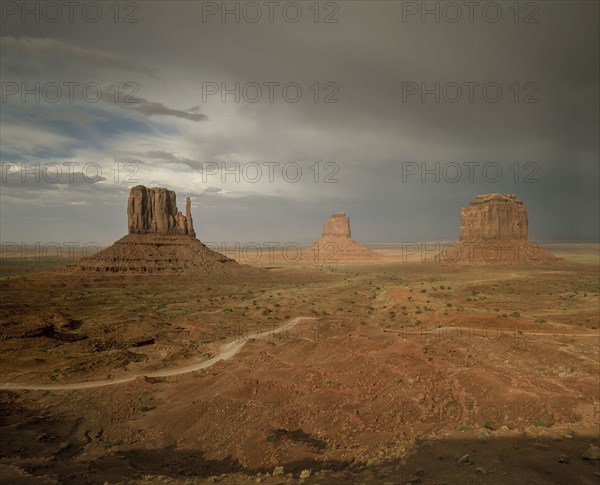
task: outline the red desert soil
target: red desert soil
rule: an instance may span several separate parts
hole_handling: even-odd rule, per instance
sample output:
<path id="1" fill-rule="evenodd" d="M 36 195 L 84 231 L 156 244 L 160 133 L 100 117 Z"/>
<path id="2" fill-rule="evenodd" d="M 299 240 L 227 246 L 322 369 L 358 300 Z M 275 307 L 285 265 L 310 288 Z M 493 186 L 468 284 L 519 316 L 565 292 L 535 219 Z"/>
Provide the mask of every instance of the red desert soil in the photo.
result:
<path id="1" fill-rule="evenodd" d="M 599 441 L 599 297 L 597 263 L 571 261 L 568 248 L 561 249 L 562 260 L 550 266 L 508 265 L 447 265 L 436 263 L 403 263 L 381 250 L 383 261 L 325 264 L 281 262 L 245 275 L 220 275 L 210 279 L 181 275 L 62 274 L 59 280 L 53 271 L 20 273 L 15 261 L 1 283 L 1 383 L 60 384 L 140 375 L 132 381 L 90 389 L 56 390 L 1 390 L 0 476 L 4 483 L 183 483 L 428 484 L 597 484 L 599 479 L 598 459 L 592 459 Z M 235 355 L 204 368 L 178 375 L 159 377 L 159 372 L 214 358 L 227 342 L 244 342 Z M 274 331 L 299 316 L 311 316 L 279 333 Z M 575 260 L 584 258 L 579 247 Z"/>

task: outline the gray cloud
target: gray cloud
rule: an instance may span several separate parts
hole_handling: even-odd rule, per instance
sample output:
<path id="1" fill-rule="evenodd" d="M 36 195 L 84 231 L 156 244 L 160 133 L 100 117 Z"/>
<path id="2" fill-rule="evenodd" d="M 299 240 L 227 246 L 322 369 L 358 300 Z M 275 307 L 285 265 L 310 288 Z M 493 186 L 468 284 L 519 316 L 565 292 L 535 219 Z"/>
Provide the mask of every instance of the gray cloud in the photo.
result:
<path id="1" fill-rule="evenodd" d="M 194 170 L 198 169 L 202 166 L 200 161 L 177 155 L 174 153 L 163 150 L 151 150 L 143 152 L 132 152 L 124 153 L 122 159 L 130 157 L 132 160 L 141 161 L 140 159 L 143 159 L 147 161 L 141 163 L 154 164 L 183 165 Z"/>
<path id="2" fill-rule="evenodd" d="M 501 22 L 426 22 L 401 20 L 402 2 L 339 2 L 338 24 L 314 23 L 307 11 L 300 22 L 221 23 L 217 18 L 202 24 L 201 2 L 181 2 L 178 7 L 159 1 L 140 3 L 140 23 L 131 26 L 109 23 L 64 25 L 8 23 L 3 27 L 11 48 L 1 52 L 20 52 L 3 63 L 3 72 L 20 79 L 91 78 L 107 86 L 116 81 L 139 81 L 141 102 L 134 108 L 119 103 L 123 119 L 97 122 L 94 111 L 54 115 L 55 126 L 70 120 L 86 128 L 87 139 L 81 143 L 74 130 L 70 142 L 79 149 L 72 155 L 118 157 L 140 163 L 140 184 L 163 184 L 177 190 L 179 195 L 194 194 L 194 214 L 205 234 L 236 239 L 285 236 L 297 238 L 319 228 L 323 219 L 337 209 L 350 213 L 357 238 L 373 242 L 456 237 L 460 208 L 480 192 L 516 192 L 530 210 L 531 231 L 534 238 L 594 238 L 598 236 L 599 123 L 598 2 L 539 2 L 538 24 L 514 23 L 507 2 Z M 301 162 L 306 172 L 301 183 L 243 184 L 198 183 L 201 162 Z M 474 183 L 421 182 L 417 176 L 402 182 L 402 162 L 459 163 L 471 161 L 499 163 L 504 172 L 500 181 L 490 184 L 479 175 Z M 498 103 L 486 102 L 479 94 L 476 102 L 421 102 L 417 96 L 403 102 L 402 85 L 406 82 L 444 83 L 465 81 L 500 83 L 504 94 Z M 278 89 L 275 102 L 239 102 L 216 95 L 203 102 L 202 83 L 258 83 L 267 82 L 298 82 L 304 93 L 299 103 L 286 103 Z M 95 198 L 89 213 L 106 222 L 100 210 L 117 210 L 109 230 L 89 229 L 118 237 L 124 214 L 124 195 L 103 182 L 79 196 Z M 9 142 L 27 154 L 31 145 L 39 145 L 39 131 L 16 138 L 43 110 L 28 110 L 17 104 L 11 106 Z M 309 165 L 334 161 L 339 167 L 338 184 L 311 183 Z M 339 88 L 337 104 L 314 103 L 312 86 L 318 81 L 322 102 L 325 82 L 334 82 Z M 515 164 L 536 163 L 539 182 L 526 183 L 509 168 Z M 524 84 L 535 82 L 537 103 L 523 103 Z M 93 138 L 102 142 L 93 154 L 81 150 Z M 4 224 L 2 233 L 18 231 L 18 224 Z M 515 82 L 520 87 L 518 103 L 513 100 Z M 44 232 L 44 220 L 40 215 L 37 228 Z M 52 149 L 53 139 L 42 143 Z"/>
<path id="3" fill-rule="evenodd" d="M 107 180 L 107 178 L 95 172 L 86 173 L 78 172 L 56 163 L 51 165 L 42 163 L 37 166 L 32 162 L 22 164 L 2 163 L 2 170 L 3 176 L 0 183 L 4 190 L 15 189 L 18 191 L 33 190 L 61 190 L 60 186 L 85 187 L 103 182 Z"/>
<path id="4" fill-rule="evenodd" d="M 159 102 L 149 101 L 143 98 L 135 96 L 126 101 L 122 100 L 118 105 L 121 107 L 148 117 L 158 115 L 171 116 L 196 122 L 199 122 L 207 119 L 207 116 L 201 113 L 198 113 L 196 107 L 185 110 L 172 109 Z M 108 94 L 103 99 L 109 103 L 113 103 L 112 95 Z"/>
<path id="5" fill-rule="evenodd" d="M 57 38 L 41 38 L 24 36 L 22 37 L 10 36 L 0 36 L 0 45 L 3 57 L 14 57 L 23 59 L 32 58 L 53 62 L 68 63 L 73 61 L 84 64 L 90 64 L 104 69 L 108 68 L 126 71 L 134 71 L 151 76 L 155 75 L 155 69 L 115 52 L 110 52 L 103 49 L 74 44 Z"/>

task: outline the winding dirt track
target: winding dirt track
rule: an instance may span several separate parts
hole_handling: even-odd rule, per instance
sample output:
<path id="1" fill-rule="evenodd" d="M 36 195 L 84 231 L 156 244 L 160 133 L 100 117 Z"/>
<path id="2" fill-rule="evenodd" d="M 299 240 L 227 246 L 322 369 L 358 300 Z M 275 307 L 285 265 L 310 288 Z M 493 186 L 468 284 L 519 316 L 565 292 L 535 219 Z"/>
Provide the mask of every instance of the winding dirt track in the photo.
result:
<path id="1" fill-rule="evenodd" d="M 86 381 L 67 384 L 36 384 L 14 383 L 0 383 L 0 390 L 46 390 L 50 391 L 63 390 L 70 390 L 91 389 L 130 382 L 141 377 L 169 377 L 188 373 L 207 368 L 222 360 L 227 360 L 234 356 L 245 344 L 248 340 L 262 337 L 266 335 L 271 335 L 280 333 L 293 327 L 302 320 L 312 320 L 316 317 L 295 317 L 276 329 L 271 329 L 247 335 L 231 342 L 226 343 L 221 346 L 217 355 L 210 359 L 180 367 L 145 373 L 137 373 L 124 377 L 116 379 L 107 379 Z"/>

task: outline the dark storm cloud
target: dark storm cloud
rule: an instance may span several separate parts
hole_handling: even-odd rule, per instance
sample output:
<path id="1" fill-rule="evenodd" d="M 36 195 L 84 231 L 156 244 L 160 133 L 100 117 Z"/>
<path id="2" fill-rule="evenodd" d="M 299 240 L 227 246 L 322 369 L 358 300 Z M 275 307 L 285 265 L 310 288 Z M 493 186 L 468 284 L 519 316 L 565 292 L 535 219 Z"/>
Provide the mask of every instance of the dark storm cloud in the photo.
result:
<path id="1" fill-rule="evenodd" d="M 457 237 L 459 209 L 480 192 L 515 192 L 529 208 L 532 236 L 540 238 L 598 237 L 599 120 L 598 2 L 537 2 L 537 23 L 513 22 L 507 1 L 501 22 L 441 22 L 402 21 L 402 2 L 339 2 L 338 24 L 314 23 L 307 11 L 300 22 L 220 22 L 218 16 L 202 23 L 202 2 L 140 2 L 140 23 L 125 25 L 112 22 L 61 24 L 9 22 L 3 26 L 10 49 L 23 55 L 10 58 L 3 70 L 16 76 L 43 77 L 56 65 L 75 79 L 90 77 L 87 65 L 105 86 L 115 81 L 139 81 L 141 104 L 135 109 L 119 103 L 123 114 L 137 115 L 145 130 L 136 130 L 133 115 L 111 120 L 82 119 L 78 128 L 74 119 L 56 134 L 78 140 L 34 142 L 50 150 L 77 142 L 111 154 L 120 153 L 144 165 L 143 184 L 159 182 L 185 193 L 196 193 L 194 218 L 204 219 L 212 238 L 221 232 L 228 237 L 275 237 L 278 232 L 299 238 L 336 209 L 348 212 L 360 239 L 374 241 Z M 201 161 L 270 161 L 335 162 L 339 167 L 339 183 L 272 184 L 260 187 L 242 183 L 233 186 L 203 185 L 198 180 Z M 447 164 L 469 162 L 498 163 L 504 171 L 500 181 L 490 183 L 479 175 L 474 182 L 421 181 L 417 175 L 403 182 L 403 163 Z M 274 103 L 222 100 L 220 92 L 203 102 L 202 83 L 214 83 L 232 90 L 236 83 L 297 82 L 304 91 L 298 103 L 285 102 L 278 88 Z M 430 94 L 422 103 L 419 94 L 403 99 L 405 83 L 428 86 L 467 82 L 499 84 L 503 95 L 497 102 L 487 102 L 477 89 L 475 101 L 435 102 Z M 521 173 L 516 182 L 510 166 L 536 163 L 538 182 L 525 184 Z M 326 81 L 338 86 L 337 103 L 322 103 Z M 3 118 L 3 125 L 31 122 L 32 113 L 23 108 L 21 117 Z M 107 205 L 122 208 L 121 194 L 105 188 Z M 322 101 L 314 103 L 311 87 L 318 81 Z M 90 109 L 83 108 L 77 116 L 96 116 Z M 8 150 L 16 157 L 20 148 L 13 143 Z M 53 108 L 53 117 L 68 117 Z M 526 94 L 538 102 L 524 103 Z M 45 132 L 56 133 L 49 123 Z M 111 74 L 100 76 L 101 68 Z"/>
<path id="2" fill-rule="evenodd" d="M 55 38 L 44 38 L 1 36 L 0 41 L 4 65 L 2 75 L 3 82 L 15 85 L 16 94 L 5 94 L 3 89 L 3 102 L 36 99 L 31 94 L 23 96 L 24 91 L 36 91 L 35 86 L 40 85 L 38 98 L 42 101 L 46 98 L 55 96 L 56 89 L 43 90 L 45 86 L 52 84 L 60 86 L 61 98 L 68 98 L 68 101 L 81 103 L 87 97 L 93 97 L 93 103 L 97 102 L 95 91 L 100 90 L 100 100 L 148 117 L 153 116 L 171 116 L 196 122 L 208 119 L 205 114 L 200 113 L 200 107 L 196 105 L 186 110 L 174 109 L 161 102 L 150 100 L 136 94 L 140 88 L 138 83 L 117 78 L 106 74 L 106 69 L 121 72 L 134 72 L 154 76 L 157 70 L 120 54 L 116 54 L 100 49 L 75 45 Z M 102 74 L 87 69 L 74 67 L 73 62 L 99 70 Z M 92 94 L 84 93 L 81 84 L 86 85 L 93 84 Z M 30 79 L 30 83 L 14 81 L 23 77 Z M 73 83 L 82 81 L 71 87 L 68 83 Z M 106 78 L 104 83 L 98 82 Z"/>
<path id="3" fill-rule="evenodd" d="M 91 64 L 103 69 L 107 68 L 128 71 L 134 71 L 153 76 L 155 69 L 133 60 L 117 52 L 110 52 L 100 48 L 96 48 L 70 43 L 57 38 L 48 38 L 1 36 L 0 42 L 3 58 L 10 57 L 23 62 L 18 64 L 24 66 L 27 59 L 35 58 L 49 62 L 68 63 L 72 61 L 84 64 Z"/>

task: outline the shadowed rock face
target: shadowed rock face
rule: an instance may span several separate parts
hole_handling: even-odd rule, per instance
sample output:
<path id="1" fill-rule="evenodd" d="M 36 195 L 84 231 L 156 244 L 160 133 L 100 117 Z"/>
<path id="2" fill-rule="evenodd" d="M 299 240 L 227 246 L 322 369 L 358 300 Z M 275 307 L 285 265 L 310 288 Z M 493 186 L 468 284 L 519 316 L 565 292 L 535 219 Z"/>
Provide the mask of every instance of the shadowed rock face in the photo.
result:
<path id="1" fill-rule="evenodd" d="M 127 209 L 128 219 L 128 234 L 143 234 L 174 235 L 195 237 L 191 212 L 191 202 L 189 196 L 186 200 L 186 216 L 177 210 L 175 192 L 162 188 L 147 188 L 143 186 L 137 186 L 132 188 L 129 196 Z"/>
<path id="2" fill-rule="evenodd" d="M 517 200 L 516 196 L 511 194 L 486 194 L 476 196 L 476 199 L 461 210 L 461 217 L 460 240 L 528 240 L 528 222 L 526 209 L 521 201 Z"/>
<path id="3" fill-rule="evenodd" d="M 323 225 L 322 237 L 326 237 L 330 236 L 335 237 L 344 237 L 351 238 L 351 233 L 349 219 L 344 212 L 335 212 Z"/>

